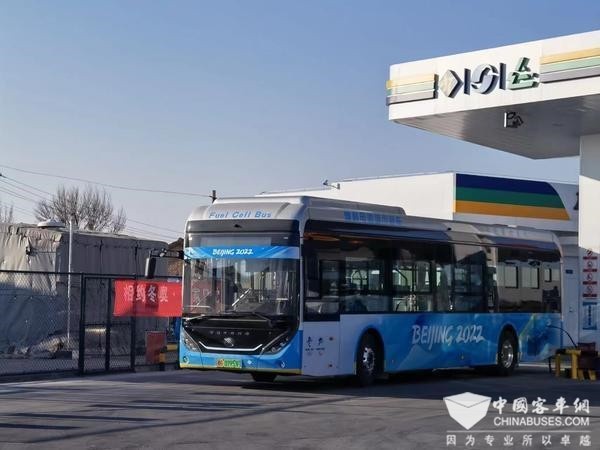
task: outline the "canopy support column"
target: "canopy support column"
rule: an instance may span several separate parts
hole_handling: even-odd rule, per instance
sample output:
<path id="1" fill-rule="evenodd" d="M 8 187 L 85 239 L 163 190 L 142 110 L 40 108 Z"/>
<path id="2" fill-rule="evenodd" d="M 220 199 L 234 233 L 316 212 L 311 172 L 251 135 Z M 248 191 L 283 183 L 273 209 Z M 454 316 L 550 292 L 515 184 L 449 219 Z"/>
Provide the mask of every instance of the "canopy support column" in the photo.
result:
<path id="1" fill-rule="evenodd" d="M 600 282 L 599 265 L 600 243 L 600 134 L 580 136 L 580 165 L 579 188 L 579 227 L 580 269 L 581 282 L 579 292 L 580 327 L 579 340 L 585 342 L 600 342 L 600 337 L 598 320 L 600 295 L 598 291 Z"/>

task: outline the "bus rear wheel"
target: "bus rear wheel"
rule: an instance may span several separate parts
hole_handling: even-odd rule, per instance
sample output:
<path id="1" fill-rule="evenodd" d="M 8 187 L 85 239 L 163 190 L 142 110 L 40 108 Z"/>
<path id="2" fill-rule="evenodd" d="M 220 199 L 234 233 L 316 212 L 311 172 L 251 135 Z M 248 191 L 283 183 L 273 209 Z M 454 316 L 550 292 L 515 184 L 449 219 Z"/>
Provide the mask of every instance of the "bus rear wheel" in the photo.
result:
<path id="1" fill-rule="evenodd" d="M 365 334 L 361 339 L 357 354 L 356 365 L 356 378 L 360 386 L 364 387 L 373 384 L 378 375 L 379 359 L 379 350 L 374 337 L 370 334 Z"/>
<path id="2" fill-rule="evenodd" d="M 277 375 L 273 373 L 265 372 L 252 372 L 251 375 L 254 381 L 257 382 L 273 382 L 275 379 Z"/>
<path id="3" fill-rule="evenodd" d="M 498 352 L 497 357 L 496 372 L 498 375 L 505 376 L 511 375 L 518 363 L 518 347 L 517 340 L 514 333 L 505 330 L 501 335 L 498 345 Z"/>

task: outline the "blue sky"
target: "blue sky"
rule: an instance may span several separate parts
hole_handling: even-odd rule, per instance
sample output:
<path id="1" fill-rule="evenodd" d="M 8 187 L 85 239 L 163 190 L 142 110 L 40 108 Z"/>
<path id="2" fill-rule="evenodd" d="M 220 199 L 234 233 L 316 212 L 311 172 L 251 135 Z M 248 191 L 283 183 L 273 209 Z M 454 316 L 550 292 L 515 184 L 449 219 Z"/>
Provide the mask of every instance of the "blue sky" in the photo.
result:
<path id="1" fill-rule="evenodd" d="M 221 196 L 250 195 L 263 191 L 317 186 L 325 180 L 431 171 L 455 170 L 571 181 L 577 180 L 578 159 L 534 161 L 389 123 L 385 103 L 385 84 L 391 64 L 597 29 L 600 22 L 600 1 L 565 1 L 480 3 L 456 1 L 385 2 L 315 1 L 124 2 L 0 1 L 0 164 L 128 186 L 205 193 L 215 188 Z M 190 210 L 207 199 L 110 190 L 115 204 L 124 206 L 130 218 L 180 231 Z M 0 172 L 18 180 L 51 192 L 64 180 L 29 175 L 0 167 Z M 34 204 L 0 193 L 0 199 L 28 211 Z M 172 232 L 131 224 L 137 227 L 174 236 Z M 17 220 L 32 221 L 32 217 L 17 211 Z"/>

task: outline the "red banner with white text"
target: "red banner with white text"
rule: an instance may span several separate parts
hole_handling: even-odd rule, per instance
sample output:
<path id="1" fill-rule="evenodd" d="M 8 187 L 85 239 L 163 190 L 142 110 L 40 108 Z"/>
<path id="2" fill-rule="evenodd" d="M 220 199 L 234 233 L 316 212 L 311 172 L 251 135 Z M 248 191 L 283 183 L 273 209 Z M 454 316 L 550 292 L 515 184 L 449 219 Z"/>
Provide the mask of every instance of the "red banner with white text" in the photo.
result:
<path id="1" fill-rule="evenodd" d="M 148 280 L 115 280 L 115 291 L 114 316 L 159 317 L 180 317 L 182 313 L 182 299 L 181 282 L 158 281 Z"/>

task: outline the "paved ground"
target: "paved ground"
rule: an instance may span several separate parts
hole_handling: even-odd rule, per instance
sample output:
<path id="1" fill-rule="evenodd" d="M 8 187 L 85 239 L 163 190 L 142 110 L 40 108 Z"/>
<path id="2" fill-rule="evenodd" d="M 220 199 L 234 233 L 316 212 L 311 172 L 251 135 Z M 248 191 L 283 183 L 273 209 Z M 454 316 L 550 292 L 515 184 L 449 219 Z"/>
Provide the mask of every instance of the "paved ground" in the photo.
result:
<path id="1" fill-rule="evenodd" d="M 298 378 L 285 378 L 272 384 L 253 383 L 249 376 L 228 373 L 179 371 L 125 374 L 58 380 L 0 384 L 0 449 L 30 448 L 75 449 L 151 448 L 170 449 L 214 448 L 233 449 L 264 448 L 398 449 L 423 448 L 446 448 L 447 435 L 456 435 L 458 448 L 464 448 L 470 434 L 475 439 L 474 448 L 489 448 L 484 436 L 494 435 L 493 448 L 504 448 L 504 435 L 512 435 L 513 448 L 529 448 L 522 445 L 523 436 L 531 433 L 533 448 L 580 448 L 580 437 L 590 434 L 591 448 L 600 448 L 600 382 L 580 382 L 554 378 L 539 368 L 520 368 L 515 376 L 508 378 L 478 376 L 469 371 L 445 371 L 432 374 L 412 374 L 393 381 L 384 381 L 363 390 L 344 380 L 317 381 Z M 466 391 L 489 396 L 496 400 L 500 396 L 509 400 L 502 417 L 514 415 L 511 408 L 513 399 L 524 396 L 531 402 L 539 396 L 547 400 L 546 406 L 553 406 L 557 398 L 564 396 L 571 407 L 563 414 L 574 413 L 572 404 L 576 397 L 590 400 L 589 426 L 575 427 L 555 426 L 545 431 L 533 426 L 522 432 L 514 428 L 496 428 L 493 421 L 499 414 L 491 407 L 487 417 L 468 432 L 449 417 L 441 398 Z M 561 445 L 560 438 L 569 433 L 571 445 Z M 551 445 L 543 447 L 542 435 L 551 435 Z"/>
<path id="2" fill-rule="evenodd" d="M 8 358 L 0 354 L 0 380 L 4 377 L 11 376 L 18 377 L 24 375 L 45 373 L 50 374 L 59 371 L 65 372 L 67 371 L 76 372 L 78 368 L 78 359 L 55 358 L 43 357 L 12 357 Z M 104 370 L 105 364 L 105 359 L 104 355 L 95 356 L 87 354 L 85 360 L 85 367 L 86 371 L 93 371 Z M 117 356 L 111 355 L 110 364 L 112 370 L 126 369 L 130 367 L 130 355 L 121 355 Z M 173 351 L 166 352 L 166 363 L 175 363 L 178 356 L 177 352 Z M 137 355 L 135 365 L 139 368 L 148 365 L 145 355 Z"/>

